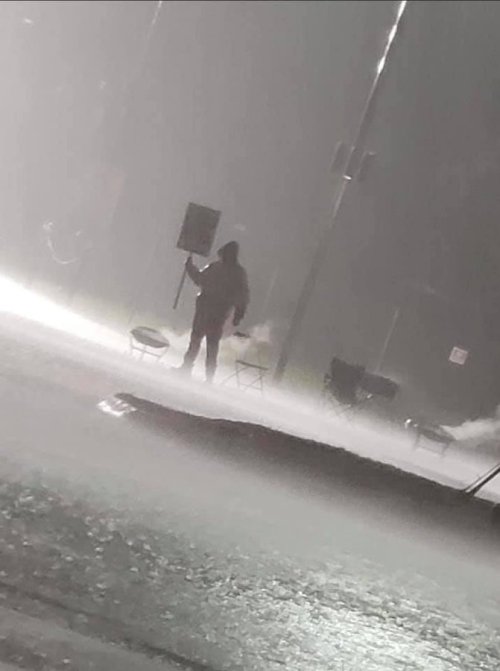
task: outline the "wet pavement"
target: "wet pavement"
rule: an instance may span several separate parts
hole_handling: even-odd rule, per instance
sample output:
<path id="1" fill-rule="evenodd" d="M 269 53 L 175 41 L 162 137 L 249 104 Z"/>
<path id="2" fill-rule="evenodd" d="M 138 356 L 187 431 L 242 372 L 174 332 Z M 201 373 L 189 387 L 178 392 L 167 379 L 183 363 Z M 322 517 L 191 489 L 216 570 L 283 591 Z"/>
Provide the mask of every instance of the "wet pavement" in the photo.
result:
<path id="1" fill-rule="evenodd" d="M 101 396 L 83 393 L 83 379 L 18 376 L 9 366 L 2 397 L 3 442 L 0 457 L 0 616 L 7 621 L 9 611 L 94 641 L 108 642 L 164 666 L 198 670 L 397 671 L 496 671 L 500 666 L 500 580 L 494 561 L 481 563 L 471 543 L 469 559 L 454 535 L 437 550 L 433 549 L 434 530 L 418 527 L 403 515 L 397 531 L 382 516 L 370 517 L 346 504 L 344 493 L 328 499 L 315 496 L 314 483 L 287 479 L 257 463 L 251 471 L 228 459 L 226 452 L 211 452 L 208 435 L 197 436 L 206 453 L 187 448 L 181 430 L 169 437 L 130 422 L 126 417 L 107 416 L 96 407 Z M 91 653 L 72 658 L 65 649 L 47 651 L 42 644 L 28 649 L 12 632 L 4 636 L 0 627 L 0 662 L 24 669 L 93 669 Z M 53 369 L 66 370 L 54 351 Z"/>
<path id="2" fill-rule="evenodd" d="M 0 597 L 8 607 L 72 629 L 84 635 L 104 638 L 156 659 L 194 669 L 368 669 L 426 669 L 497 670 L 500 653 L 499 633 L 474 612 L 457 585 L 453 609 L 446 602 L 451 593 L 426 577 L 402 569 L 391 576 L 381 567 L 355 556 L 332 556 L 330 561 L 308 561 L 274 552 L 257 551 L 250 555 L 237 547 L 217 554 L 211 543 L 203 544 L 200 538 L 156 531 L 129 521 L 117 510 L 93 510 L 82 502 L 66 499 L 43 486 L 26 486 L 4 482 L 0 489 L 0 554 L 1 558 Z M 23 654 L 0 640 L 0 661 L 23 661 Z M 495 604 L 484 602 L 481 607 L 495 608 Z"/>

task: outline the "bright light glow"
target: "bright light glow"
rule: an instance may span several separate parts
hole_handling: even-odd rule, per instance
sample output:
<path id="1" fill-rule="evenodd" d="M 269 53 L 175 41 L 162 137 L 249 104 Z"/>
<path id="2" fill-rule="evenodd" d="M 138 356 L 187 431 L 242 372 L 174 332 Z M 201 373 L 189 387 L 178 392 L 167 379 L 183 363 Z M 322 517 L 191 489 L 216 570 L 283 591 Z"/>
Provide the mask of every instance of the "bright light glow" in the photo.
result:
<path id="1" fill-rule="evenodd" d="M 123 349 L 124 343 L 123 337 L 109 329 L 78 314 L 37 293 L 27 289 L 14 280 L 0 276 L 0 313 L 8 313 L 91 342 L 115 349 L 118 348 Z"/>
<path id="2" fill-rule="evenodd" d="M 117 398 L 113 397 L 112 399 L 106 399 L 98 403 L 97 406 L 103 413 L 119 418 L 131 413 L 136 410 L 133 406 L 126 402 Z"/>
<path id="3" fill-rule="evenodd" d="M 396 18 L 394 23 L 389 33 L 385 47 L 384 52 L 378 64 L 377 69 L 377 75 L 381 74 L 385 66 L 388 54 L 391 48 L 393 42 L 396 36 L 399 26 L 401 20 L 407 5 L 407 0 L 403 0 L 403 1 L 399 3 Z"/>

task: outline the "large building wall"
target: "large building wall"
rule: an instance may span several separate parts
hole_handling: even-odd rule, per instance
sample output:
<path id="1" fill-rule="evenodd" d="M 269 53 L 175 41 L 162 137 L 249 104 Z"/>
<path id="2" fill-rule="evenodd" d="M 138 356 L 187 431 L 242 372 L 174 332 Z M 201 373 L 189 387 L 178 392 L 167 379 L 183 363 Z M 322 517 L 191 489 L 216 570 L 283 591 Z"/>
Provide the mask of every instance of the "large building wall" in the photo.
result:
<path id="1" fill-rule="evenodd" d="M 500 400 L 500 362 L 498 300 L 500 294 L 499 253 L 500 245 L 497 188 L 500 167 L 498 89 L 500 4 L 486 2 L 409 2 L 406 17 L 392 56 L 367 147 L 377 155 L 365 182 L 351 185 L 337 232 L 332 236 L 328 259 L 323 269 L 297 349 L 297 362 L 312 361 L 319 374 L 333 352 L 373 368 L 377 362 L 395 310 L 399 308 L 399 317 L 381 370 L 402 383 L 401 410 L 455 420 L 491 411 Z M 447 362 L 452 346 L 463 346 L 471 352 L 466 366 L 460 367 Z"/>

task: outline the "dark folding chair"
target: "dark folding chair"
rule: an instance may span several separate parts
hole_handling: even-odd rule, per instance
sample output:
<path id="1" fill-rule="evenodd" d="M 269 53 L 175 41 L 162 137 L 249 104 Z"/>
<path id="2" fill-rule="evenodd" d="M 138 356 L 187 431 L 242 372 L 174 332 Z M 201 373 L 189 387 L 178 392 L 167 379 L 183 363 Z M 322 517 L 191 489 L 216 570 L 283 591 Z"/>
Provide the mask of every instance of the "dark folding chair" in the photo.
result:
<path id="1" fill-rule="evenodd" d="M 335 410 L 337 414 L 347 414 L 359 410 L 377 396 L 388 400 L 393 400 L 397 393 L 399 387 L 394 381 L 378 375 L 367 373 L 364 366 L 350 364 L 335 357 L 331 361 L 328 373 L 324 376 L 322 397 L 323 401 Z"/>

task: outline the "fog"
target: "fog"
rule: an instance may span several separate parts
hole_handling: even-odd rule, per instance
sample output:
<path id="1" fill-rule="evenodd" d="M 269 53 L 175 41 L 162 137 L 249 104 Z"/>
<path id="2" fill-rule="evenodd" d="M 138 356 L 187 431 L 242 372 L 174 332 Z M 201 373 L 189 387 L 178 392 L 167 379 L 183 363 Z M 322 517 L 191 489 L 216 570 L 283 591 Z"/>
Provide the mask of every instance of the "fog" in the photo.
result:
<path id="1" fill-rule="evenodd" d="M 338 177 L 330 170 L 337 143 L 351 141 L 396 16 L 397 2 L 89 3 L 13 3 L 2 4 L 2 79 L 5 93 L 0 128 L 3 157 L 2 177 L 1 258 L 5 274 L 85 316 L 122 330 L 142 322 L 182 334 L 189 329 L 195 292 L 187 286 L 177 312 L 171 308 L 185 256 L 174 248 L 188 201 L 195 201 L 223 211 L 216 243 L 238 238 L 251 282 L 252 298 L 245 328 L 267 323 L 270 327 L 269 360 L 275 364 L 322 228 L 327 222 Z M 415 413 L 450 425 L 493 414 L 498 404 L 494 245 L 496 145 L 495 141 L 496 33 L 490 29 L 497 20 L 495 3 L 444 5 L 420 1 L 407 6 L 401 32 L 395 41 L 364 148 L 375 156 L 365 179 L 351 184 L 289 363 L 289 377 L 317 387 L 333 354 L 375 369 L 396 308 L 400 314 L 380 371 L 402 384 L 393 411 L 401 418 Z M 448 354 L 455 345 L 471 352 L 463 370 L 449 365 Z"/>
<path id="2" fill-rule="evenodd" d="M 178 314 L 170 309 L 184 258 L 174 247 L 188 201 L 205 203 L 223 211 L 217 240 L 238 239 L 251 276 L 252 294 L 248 323 L 275 323 L 275 349 L 279 346 L 331 196 L 332 176 L 329 169 L 336 143 L 354 126 L 353 114 L 361 108 L 392 20 L 392 3 L 379 3 L 375 11 L 369 3 L 175 3 L 52 3 L 15 3 L 5 7 L 4 29 L 10 41 L 4 84 L 9 93 L 2 130 L 11 159 L 5 162 L 4 263 L 29 285 L 86 314 L 123 325 L 143 319 L 187 330 L 191 318 L 192 290 L 183 298 Z"/>
<path id="3" fill-rule="evenodd" d="M 498 668 L 498 512 L 500 476 L 470 496 L 470 486 L 500 462 L 498 271 L 498 5 L 486 2 L 83 2 L 13 2 L 0 4 L 0 63 L 3 91 L 0 113 L 0 309 L 2 438 L 0 442 L 0 663 L 91 669 L 84 645 L 118 644 L 133 669 L 147 662 L 202 671 L 361 668 L 371 671 L 493 671 Z M 207 384 L 202 356 L 190 371 L 185 354 L 201 311 L 196 268 L 215 260 L 219 247 L 236 239 L 250 288 L 250 305 L 240 324 L 235 315 L 246 299 L 234 300 L 215 330 L 220 349 L 215 384 Z M 396 396 L 368 392 L 347 404 L 324 392 L 325 376 L 333 356 L 390 380 Z M 189 202 L 222 212 L 208 257 L 196 254 L 175 310 L 174 300 L 190 249 L 180 250 L 178 240 Z M 151 327 L 164 343 L 161 352 L 132 350 L 134 327 Z M 235 374 L 243 359 L 247 374 L 260 375 L 256 389 L 245 389 Z M 446 444 L 415 429 L 446 429 L 452 439 Z M 284 377 L 276 380 L 277 365 L 288 341 Z M 97 669 L 119 668 L 96 652 Z M 208 350 L 214 333 L 204 324 Z M 303 284 L 312 268 L 316 282 Z"/>
<path id="4" fill-rule="evenodd" d="M 215 388 L 208 388 L 203 383 L 202 365 L 196 368 L 193 382 L 172 374 L 171 369 L 179 360 L 188 340 L 188 332 L 177 336 L 167 331 L 172 344 L 160 363 L 155 359 L 137 359 L 131 356 L 128 336 L 77 314 L 11 280 L 2 279 L 0 283 L 2 294 L 0 312 L 4 331 L 32 348 L 41 348 L 41 358 L 35 357 L 31 365 L 24 358 L 19 361 L 19 370 L 38 379 L 54 377 L 62 384 L 97 401 L 104 401 L 118 392 L 133 392 L 171 408 L 211 417 L 219 417 L 261 424 L 306 439 L 337 447 L 345 448 L 354 453 L 459 489 L 464 489 L 498 462 L 499 455 L 497 442 L 498 426 L 495 419 L 467 422 L 460 426 L 448 427 L 457 440 L 443 455 L 443 447 L 423 437 L 416 446 L 414 435 L 398 424 L 388 423 L 387 419 L 362 410 L 348 412 L 336 403 L 324 405 L 320 394 L 267 386 L 265 396 L 253 391 L 238 390 L 233 374 L 232 357 L 241 356 L 250 345 L 235 338 L 228 338 L 222 350 L 223 356 Z M 268 327 L 256 327 L 254 338 L 265 345 L 269 335 Z M 497 480 L 488 488 L 488 497 L 495 501 L 500 500 Z M 51 370 L 52 350 L 56 350 L 63 359 Z M 91 367 L 80 380 L 78 366 Z M 8 370 L 15 364 L 11 360 Z"/>

